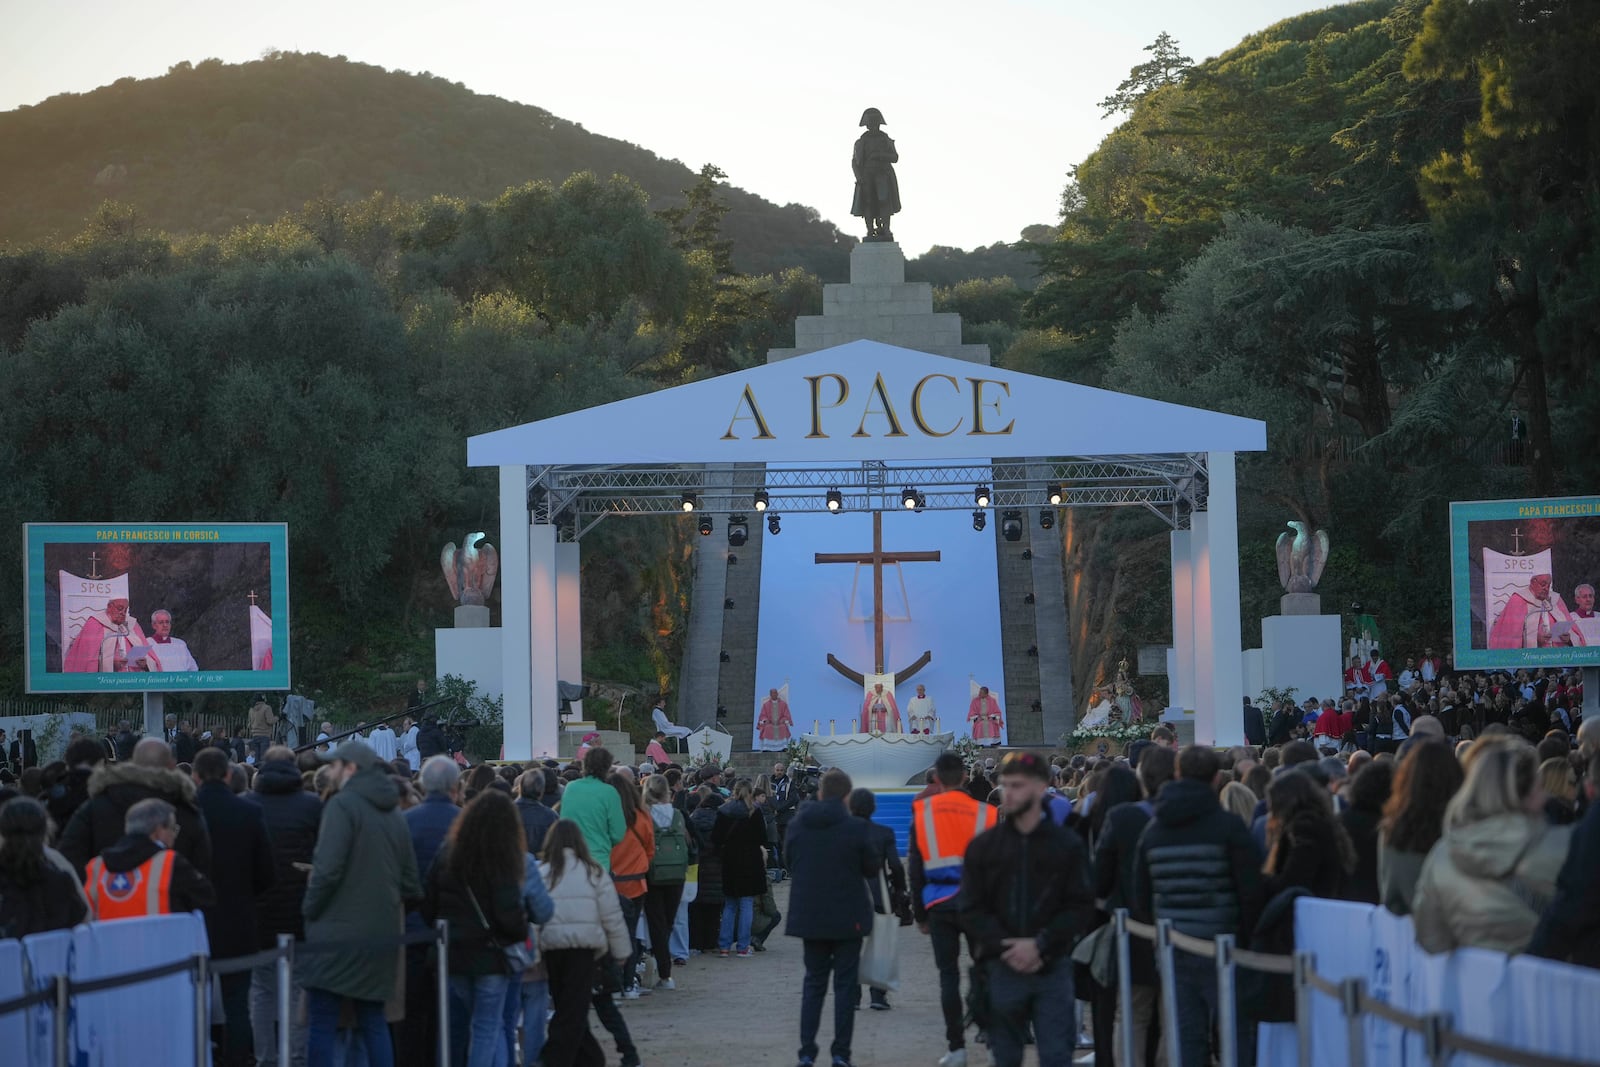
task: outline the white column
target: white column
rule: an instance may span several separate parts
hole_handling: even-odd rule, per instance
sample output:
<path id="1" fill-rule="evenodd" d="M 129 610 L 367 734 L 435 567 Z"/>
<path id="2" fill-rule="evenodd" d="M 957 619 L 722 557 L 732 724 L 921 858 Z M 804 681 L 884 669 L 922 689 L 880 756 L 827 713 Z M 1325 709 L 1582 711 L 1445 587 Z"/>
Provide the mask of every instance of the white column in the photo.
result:
<path id="1" fill-rule="evenodd" d="M 556 526 L 537 523 L 529 528 L 529 642 L 524 651 L 529 668 L 529 751 L 520 753 L 506 752 L 507 759 L 556 756 L 560 725 L 557 683 L 559 679 L 559 612 Z"/>
<path id="2" fill-rule="evenodd" d="M 1169 707 L 1162 717 L 1168 721 L 1182 721 L 1185 711 L 1194 708 L 1194 609 L 1193 568 L 1191 556 L 1191 531 L 1175 529 L 1170 535 L 1172 587 L 1173 650 L 1169 662 Z"/>
<path id="3" fill-rule="evenodd" d="M 523 464 L 500 466 L 500 496 L 501 530 L 499 538 L 502 654 L 501 661 L 505 753 L 508 758 L 527 759 L 531 753 L 530 597 L 529 570 L 530 518 L 527 505 L 527 469 Z"/>
<path id="4" fill-rule="evenodd" d="M 143 736 L 147 737 L 164 738 L 164 693 L 152 692 L 143 692 L 143 711 L 144 729 Z"/>
<path id="5" fill-rule="evenodd" d="M 559 680 L 580 685 L 583 681 L 580 598 L 580 545 L 575 542 L 564 542 L 556 544 L 557 626 L 557 660 Z M 575 701 L 572 705 L 573 716 L 578 719 L 584 718 L 581 703 Z"/>
<path id="6" fill-rule="evenodd" d="M 1229 452 L 1210 452 L 1207 458 L 1208 481 L 1207 530 L 1209 569 L 1209 591 L 1207 625 L 1214 664 L 1211 675 L 1211 702 L 1214 712 L 1210 742 L 1223 747 L 1244 743 L 1242 705 L 1244 692 L 1235 453 Z"/>
<path id="7" fill-rule="evenodd" d="M 1194 742 L 1201 744 L 1214 744 L 1216 712 L 1215 699 L 1215 678 L 1218 667 L 1218 646 L 1209 624 L 1213 597 L 1211 555 L 1210 515 L 1209 511 L 1194 513 L 1191 518 L 1191 563 L 1193 570 L 1194 681 L 1193 704 Z"/>

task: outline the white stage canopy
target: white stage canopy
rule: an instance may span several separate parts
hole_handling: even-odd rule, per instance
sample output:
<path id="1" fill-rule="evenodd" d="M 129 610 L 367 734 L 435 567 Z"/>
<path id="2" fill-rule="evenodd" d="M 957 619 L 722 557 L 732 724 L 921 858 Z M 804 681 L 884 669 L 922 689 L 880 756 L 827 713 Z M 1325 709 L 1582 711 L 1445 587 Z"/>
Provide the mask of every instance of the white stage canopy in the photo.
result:
<path id="1" fill-rule="evenodd" d="M 1234 453 L 1266 449 L 1264 422 L 957 360 L 871 341 L 860 341 L 468 439 L 468 464 L 501 468 L 502 660 L 507 759 L 555 753 L 559 724 L 556 681 L 581 679 L 576 539 L 606 516 L 677 514 L 690 494 L 696 510 L 735 514 L 756 510 L 758 495 L 775 512 L 824 511 L 833 492 L 851 510 L 900 508 L 902 492 L 915 487 L 919 508 L 971 509 L 976 485 L 990 489 L 994 510 L 1058 506 L 1139 506 L 1153 511 L 1172 526 L 1174 647 L 1171 668 L 1173 705 L 1193 711 L 1197 740 L 1229 745 L 1242 740 L 1242 673 Z"/>

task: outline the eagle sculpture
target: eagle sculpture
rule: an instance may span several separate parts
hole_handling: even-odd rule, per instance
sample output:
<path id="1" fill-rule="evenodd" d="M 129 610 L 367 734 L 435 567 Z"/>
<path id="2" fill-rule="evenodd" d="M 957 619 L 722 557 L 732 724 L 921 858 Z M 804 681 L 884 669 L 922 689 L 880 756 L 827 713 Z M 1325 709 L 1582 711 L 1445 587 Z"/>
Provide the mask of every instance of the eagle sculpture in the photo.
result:
<path id="1" fill-rule="evenodd" d="M 1307 522 L 1295 520 L 1286 524 L 1294 533 L 1281 533 L 1276 543 L 1279 576 L 1284 590 L 1289 593 L 1309 593 L 1314 589 L 1321 577 L 1328 557 L 1329 541 L 1326 531 L 1320 529 L 1313 532 Z"/>
<path id="2" fill-rule="evenodd" d="M 486 534 L 482 532 L 474 532 L 467 535 L 459 550 L 454 542 L 448 543 L 442 550 L 440 562 L 452 595 L 462 605 L 485 605 L 498 573 L 498 554 L 491 544 L 477 545 Z"/>

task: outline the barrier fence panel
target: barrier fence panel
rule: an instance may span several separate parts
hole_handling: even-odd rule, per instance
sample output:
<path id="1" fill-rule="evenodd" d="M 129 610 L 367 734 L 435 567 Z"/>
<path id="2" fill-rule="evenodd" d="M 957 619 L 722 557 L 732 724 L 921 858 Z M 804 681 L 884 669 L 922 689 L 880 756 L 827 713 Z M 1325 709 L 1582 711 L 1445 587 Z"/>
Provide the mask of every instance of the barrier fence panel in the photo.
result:
<path id="1" fill-rule="evenodd" d="M 1161 986 L 1162 1025 L 1167 1036 L 1167 1067 L 1180 1067 L 1175 952 L 1215 959 L 1220 1067 L 1236 1067 L 1240 1060 L 1238 1014 L 1251 1010 L 1238 999 L 1238 968 L 1293 978 L 1295 1009 L 1295 1054 L 1263 1042 L 1259 1067 L 1283 1067 L 1291 1061 L 1309 1067 L 1328 1062 L 1371 1067 L 1465 1067 L 1467 1062 L 1529 1067 L 1594 1067 L 1600 1059 L 1600 973 L 1525 957 L 1513 959 L 1475 949 L 1458 950 L 1450 957 L 1433 957 L 1379 937 L 1380 950 L 1372 953 L 1347 921 L 1338 933 L 1358 944 L 1335 964 L 1336 977 L 1318 971 L 1318 954 L 1302 949 L 1289 958 L 1239 950 L 1228 934 L 1208 942 L 1176 932 L 1168 919 L 1152 926 L 1132 920 L 1124 908 L 1113 912 L 1119 994 L 1124 1010 L 1116 1041 L 1124 1062 L 1132 1061 L 1131 984 L 1126 978 L 1133 936 L 1153 943 Z M 1349 909 L 1349 904 L 1306 899 L 1297 904 L 1297 943 L 1304 908 L 1315 921 L 1319 905 Z M 1460 1026 L 1445 1005 L 1455 1003 L 1477 1011 L 1478 1018 Z M 1381 985 L 1369 985 L 1368 973 L 1347 973 L 1371 954 Z M 1551 1035 L 1551 1002 L 1560 1003 L 1565 1029 Z M 1495 980 L 1486 987 L 1476 979 L 1492 972 Z M 1375 923 L 1393 922 L 1386 912 Z M 1412 981 L 1419 970 L 1427 981 Z"/>
<path id="2" fill-rule="evenodd" d="M 46 974 L 35 978 L 26 950 L 34 938 L 0 943 L 0 992 L 22 991 L 0 1002 L 0 1033 L 20 1036 L 21 1062 L 32 1067 L 47 1062 L 54 1067 L 70 1067 L 78 1061 L 112 1065 L 149 1063 L 150 1048 L 137 1042 L 102 1041 L 91 1049 L 84 1041 L 98 1037 L 82 1007 L 89 999 L 182 975 L 188 979 L 192 1015 L 191 1047 L 183 1050 L 197 1067 L 209 1067 L 212 977 L 249 971 L 268 964 L 276 966 L 279 1025 L 276 1045 L 280 1064 L 292 1063 L 292 989 L 295 955 L 329 952 L 375 951 L 431 942 L 437 949 L 437 970 L 440 1062 L 449 1062 L 450 1031 L 448 993 L 448 923 L 441 919 L 434 928 L 390 939 L 297 944 L 283 934 L 275 947 L 250 956 L 213 961 L 204 952 L 135 971 L 74 980 L 64 958 L 47 959 Z M 32 1051 L 35 1037 L 30 1015 L 36 1007 L 47 1007 L 51 1027 L 48 1060 L 41 1061 Z M 100 1014 L 129 1020 L 117 1004 L 101 1005 Z M 52 935 L 35 935 L 46 954 L 59 947 Z M 131 925 L 148 920 L 118 920 L 114 925 Z M 22 1018 L 20 1030 L 11 1020 Z M 78 927 L 74 935 L 90 928 Z"/>

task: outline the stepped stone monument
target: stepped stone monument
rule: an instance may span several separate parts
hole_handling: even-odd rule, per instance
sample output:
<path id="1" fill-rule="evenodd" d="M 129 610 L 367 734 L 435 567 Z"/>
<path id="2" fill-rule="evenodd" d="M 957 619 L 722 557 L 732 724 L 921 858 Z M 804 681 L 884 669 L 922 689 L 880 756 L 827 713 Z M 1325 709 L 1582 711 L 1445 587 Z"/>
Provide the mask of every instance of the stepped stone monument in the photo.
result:
<path id="1" fill-rule="evenodd" d="M 768 350 L 768 364 L 858 340 L 870 340 L 989 366 L 993 362 L 987 345 L 963 343 L 960 315 L 934 312 L 932 284 L 905 281 L 905 257 L 888 229 L 888 217 L 900 210 L 898 183 L 891 165 L 899 159 L 892 142 L 876 128 L 884 122 L 877 109 L 868 109 L 860 122 L 869 129 L 857 143 L 853 162 L 856 180 L 854 214 L 867 220 L 867 239 L 851 251 L 849 284 L 824 284 L 822 316 L 800 316 L 795 323 L 795 347 Z M 747 544 L 732 550 L 723 538 L 698 538 L 694 546 L 694 583 L 675 719 L 691 726 L 714 722 L 718 707 L 727 711 L 720 724 L 733 735 L 735 753 L 749 751 L 756 704 L 756 650 L 759 638 L 761 546 L 766 533 L 762 522 L 750 522 Z M 1064 559 L 1060 535 L 1024 522 L 1020 541 L 1005 542 L 995 521 L 1008 737 L 1012 744 L 1052 744 L 1071 727 L 1074 712 L 1063 579 Z M 708 470 L 708 485 L 731 477 L 731 464 L 724 474 Z"/>

